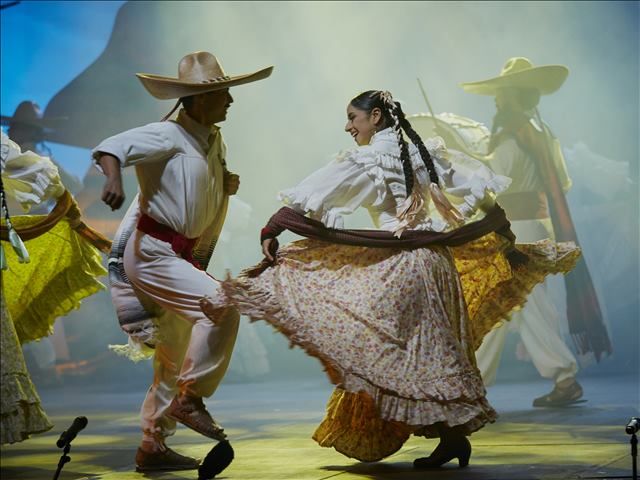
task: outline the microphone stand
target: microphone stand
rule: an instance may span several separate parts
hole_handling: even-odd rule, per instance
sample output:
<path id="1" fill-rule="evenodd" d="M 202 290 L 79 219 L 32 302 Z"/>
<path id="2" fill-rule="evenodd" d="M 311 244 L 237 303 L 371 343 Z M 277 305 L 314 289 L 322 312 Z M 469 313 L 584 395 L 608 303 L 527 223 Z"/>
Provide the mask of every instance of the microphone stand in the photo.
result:
<path id="1" fill-rule="evenodd" d="M 638 441 L 637 437 L 635 433 L 632 433 L 630 441 L 631 446 L 632 468 L 632 480 L 638 480 L 637 473 L 637 469 Z"/>
<path id="2" fill-rule="evenodd" d="M 631 446 L 632 468 L 632 479 L 637 480 L 637 467 L 638 445 L 638 439 L 636 434 L 640 429 L 640 418 L 636 417 L 632 417 L 625 429 L 627 434 L 631 435 L 630 442 Z"/>
<path id="3" fill-rule="evenodd" d="M 67 454 L 70 452 L 70 443 L 66 443 L 64 447 L 63 454 L 60 458 L 53 480 L 58 480 L 60 474 L 62 469 L 65 464 L 71 461 L 71 457 Z"/>

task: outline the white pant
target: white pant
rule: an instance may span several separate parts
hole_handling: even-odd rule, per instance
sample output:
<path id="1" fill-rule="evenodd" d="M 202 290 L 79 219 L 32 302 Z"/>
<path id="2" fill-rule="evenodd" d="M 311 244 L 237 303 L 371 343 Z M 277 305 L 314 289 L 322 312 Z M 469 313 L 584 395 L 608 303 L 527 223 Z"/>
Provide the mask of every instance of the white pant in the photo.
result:
<path id="1" fill-rule="evenodd" d="M 556 383 L 575 376 L 578 370 L 576 359 L 563 340 L 560 331 L 560 316 L 547 291 L 547 282 L 534 288 L 522 310 L 512 314 L 510 321 L 486 335 L 476 354 L 477 365 L 481 372 L 485 385 L 494 384 L 507 332 L 511 329 L 517 330 L 523 343 L 540 375 L 545 378 L 554 379 Z M 512 229 L 516 236 L 518 242 L 531 242 L 546 238 L 553 237 L 550 221 L 533 221 L 512 221 Z"/>
<path id="2" fill-rule="evenodd" d="M 158 311 L 158 332 L 159 338 L 154 357 L 154 381 L 149 389 L 141 409 L 143 433 L 167 436 L 175 433 L 175 422 L 165 416 L 165 411 L 178 392 L 198 397 L 208 397 L 212 395 L 221 381 L 229 364 L 239 325 L 239 313 L 232 307 L 221 313 L 224 317 L 215 324 L 200 311 L 199 300 L 206 295 L 212 295 L 219 287 L 218 282 L 205 272 L 198 269 L 174 253 L 169 243 L 163 242 L 136 230 L 131 236 L 125 249 L 124 260 L 125 273 L 140 295 L 145 304 L 151 303 Z"/>

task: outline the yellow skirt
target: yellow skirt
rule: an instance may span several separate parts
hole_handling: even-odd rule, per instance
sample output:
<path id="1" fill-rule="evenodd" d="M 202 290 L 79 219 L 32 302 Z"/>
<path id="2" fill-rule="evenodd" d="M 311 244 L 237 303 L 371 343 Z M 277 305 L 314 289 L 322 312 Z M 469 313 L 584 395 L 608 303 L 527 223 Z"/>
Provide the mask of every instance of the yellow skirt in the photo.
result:
<path id="1" fill-rule="evenodd" d="M 76 233 L 65 218 L 60 221 L 48 232 L 38 237 L 25 242 L 30 258 L 30 263 L 20 264 L 9 242 L 1 242 L 7 258 L 8 269 L 2 272 L 2 285 L 8 310 L 21 344 L 39 339 L 52 333 L 54 320 L 80 307 L 81 300 L 106 287 L 95 278 L 108 273 L 103 266 L 100 252 Z M 12 216 L 13 227 L 23 228 L 34 224 L 41 220 L 42 216 Z"/>

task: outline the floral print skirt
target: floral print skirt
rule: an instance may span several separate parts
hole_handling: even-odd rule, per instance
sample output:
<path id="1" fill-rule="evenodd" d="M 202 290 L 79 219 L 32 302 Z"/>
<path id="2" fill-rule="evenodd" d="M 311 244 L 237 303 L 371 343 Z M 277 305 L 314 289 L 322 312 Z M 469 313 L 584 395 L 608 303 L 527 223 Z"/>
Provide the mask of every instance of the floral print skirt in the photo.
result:
<path id="1" fill-rule="evenodd" d="M 32 434 L 45 432 L 53 427 L 41 406 L 40 399 L 26 368 L 23 353 L 10 314 L 6 308 L 4 292 L 0 296 L 0 343 L 2 354 L 0 361 L 0 374 L 1 378 L 0 387 L 1 396 L 0 431 L 0 441 L 1 445 L 23 441 Z"/>
<path id="2" fill-rule="evenodd" d="M 275 265 L 255 276 L 246 273 L 237 279 L 222 282 L 224 294 L 206 299 L 209 308 L 230 303 L 253 320 L 265 320 L 309 354 L 319 359 L 336 388 L 328 404 L 326 416 L 312 437 L 322 446 L 332 447 L 345 455 L 364 461 L 379 460 L 397 451 L 411 434 L 437 438 L 437 424 L 458 428 L 470 434 L 496 419 L 496 414 L 485 398 L 485 389 L 475 362 L 474 352 L 490 329 L 507 319 L 510 311 L 521 306 L 532 288 L 549 274 L 570 271 L 579 256 L 579 250 L 572 243 L 560 244 L 547 241 L 518 246 L 531 258 L 525 266 L 512 270 L 503 253 L 508 243 L 494 234 L 460 247 L 436 247 L 410 250 L 345 246 L 313 240 L 296 241 L 281 249 Z"/>

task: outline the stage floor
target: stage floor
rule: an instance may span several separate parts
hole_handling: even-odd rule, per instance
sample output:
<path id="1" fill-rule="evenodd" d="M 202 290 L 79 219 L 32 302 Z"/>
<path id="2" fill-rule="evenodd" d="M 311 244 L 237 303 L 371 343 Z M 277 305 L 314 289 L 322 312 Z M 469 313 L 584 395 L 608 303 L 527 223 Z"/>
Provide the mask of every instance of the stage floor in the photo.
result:
<path id="1" fill-rule="evenodd" d="M 531 400 L 551 388 L 548 383 L 504 384 L 489 388 L 489 399 L 500 414 L 498 422 L 485 428 L 472 436 L 473 452 L 469 468 L 459 470 L 454 462 L 437 471 L 415 472 L 410 464 L 414 458 L 427 455 L 435 446 L 436 441 L 413 438 L 397 453 L 381 462 L 361 463 L 347 458 L 330 449 L 321 448 L 309 438 L 321 418 L 331 387 L 321 379 L 314 380 L 222 385 L 213 401 L 207 402 L 208 408 L 225 427 L 235 450 L 235 462 L 217 478 L 244 480 L 354 480 L 473 479 L 486 480 L 631 478 L 630 438 L 623 429 L 630 417 L 639 415 L 640 395 L 637 377 L 589 378 L 582 380 L 588 402 L 578 406 L 562 409 L 533 409 Z M 150 478 L 164 480 L 197 478 L 196 471 L 143 475 L 134 472 L 134 455 L 139 440 L 138 409 L 145 393 L 87 391 L 74 387 L 65 391 L 58 389 L 41 392 L 45 408 L 56 425 L 52 431 L 21 443 L 2 447 L 0 476 L 3 480 L 52 479 L 61 452 L 54 446 L 58 436 L 76 416 L 83 415 L 90 421 L 73 443 L 70 463 L 65 466 L 61 479 L 122 480 Z M 196 433 L 181 427 L 168 444 L 181 453 L 203 458 L 212 446 Z"/>

